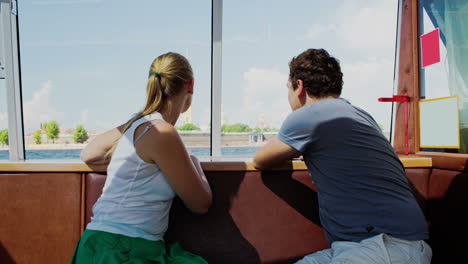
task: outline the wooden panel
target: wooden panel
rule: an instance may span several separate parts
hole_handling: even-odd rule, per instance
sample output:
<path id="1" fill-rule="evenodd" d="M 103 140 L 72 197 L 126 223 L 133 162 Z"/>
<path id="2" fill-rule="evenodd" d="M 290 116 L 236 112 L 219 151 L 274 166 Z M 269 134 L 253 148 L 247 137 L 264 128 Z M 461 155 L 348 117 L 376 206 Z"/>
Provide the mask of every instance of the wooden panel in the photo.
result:
<path id="1" fill-rule="evenodd" d="M 81 175 L 76 173 L 33 173 L 29 174 L 0 174 L 0 263 L 13 263 L 20 264 L 43 263 L 60 264 L 69 262 L 80 235 L 81 199 Z"/>
<path id="2" fill-rule="evenodd" d="M 430 157 L 426 157 L 411 155 L 400 155 L 400 159 L 405 168 L 420 168 L 425 167 L 429 168 L 432 167 L 432 160 Z"/>
<path id="3" fill-rule="evenodd" d="M 85 204 L 84 211 L 83 209 L 84 215 L 84 228 L 89 223 L 93 215 L 92 208 L 100 196 L 101 196 L 106 179 L 106 175 L 104 174 L 89 173 L 85 175 L 84 181 L 85 185 L 85 199 L 84 197 Z"/>
<path id="4" fill-rule="evenodd" d="M 0 163 L 0 172 L 97 172 L 99 173 L 106 172 L 107 166 L 103 165 L 95 166 L 89 166 L 78 160 L 74 161 L 66 160 L 59 161 L 57 162 L 49 160 L 44 160 L 40 161 L 12 162 Z M 254 171 L 256 170 L 252 162 L 252 157 L 224 158 L 225 157 L 215 158 L 200 157 L 203 170 L 206 171 Z M 273 169 L 274 170 L 305 170 L 307 169 L 304 162 L 298 160 L 286 163 Z"/>
<path id="5" fill-rule="evenodd" d="M 458 175 L 459 175 L 463 172 L 456 171 L 433 169 L 430 177 L 428 197 L 430 199 L 437 199 L 444 198 L 446 194 L 447 191 L 452 184 L 453 179 Z"/>
<path id="6" fill-rule="evenodd" d="M 207 172 L 206 174 L 212 187 L 214 199 L 213 204 L 208 213 L 204 215 L 195 215 L 189 212 L 178 199 L 175 200 L 171 211 L 169 227 L 166 237 L 167 242 L 178 241 L 186 249 L 201 255 L 205 257 L 209 263 L 291 263 L 305 255 L 328 247 L 324 234 L 319 222 L 317 198 L 308 171 L 297 171 L 241 172 L 234 172 Z"/>
<path id="7" fill-rule="evenodd" d="M 64 161 L 55 163 L 50 160 L 46 160 L 42 161 L 10 162 L 0 164 L 0 172 L 78 172 L 92 172 L 105 173 L 107 168 L 102 165 L 92 168 L 79 161 Z M 200 158 L 202 167 L 204 171 L 257 171 L 253 165 L 252 161 L 252 157 L 244 158 Z M 413 155 L 400 155 L 400 159 L 405 167 L 429 167 L 432 165 L 430 157 L 417 156 Z M 297 160 L 293 160 L 270 170 L 277 171 L 308 170 L 304 162 Z"/>
<path id="8" fill-rule="evenodd" d="M 416 189 L 419 194 L 423 196 L 423 198 L 427 198 L 428 194 L 429 184 L 429 179 L 431 171 L 431 169 L 421 168 L 407 168 L 406 170 L 406 174 L 409 179 Z"/>
<path id="9" fill-rule="evenodd" d="M 418 152 L 417 155 L 428 157 L 432 159 L 432 166 L 435 168 L 451 170 L 462 171 L 468 171 L 468 154 L 447 153 L 429 152 Z"/>
<path id="10" fill-rule="evenodd" d="M 79 160 L 30 160 L 26 161 L 13 162 L 9 161 L 0 163 L 0 172 L 94 172 L 104 172 L 107 170 L 107 166 L 100 165 L 100 166 L 89 167 L 89 166 Z"/>
<path id="11" fill-rule="evenodd" d="M 257 171 L 254 166 L 251 158 L 249 158 L 249 161 L 215 161 L 201 162 L 202 167 L 204 171 Z M 292 161 L 284 164 L 271 169 L 272 170 L 278 171 L 303 170 L 307 170 L 305 163 L 301 161 Z"/>
<path id="12" fill-rule="evenodd" d="M 409 139 L 409 153 L 414 153 L 419 150 L 418 106 L 419 96 L 419 48 L 418 43 L 419 39 L 418 34 L 418 16 L 417 12 L 418 8 L 416 0 L 403 0 L 403 7 L 401 15 L 400 46 L 398 76 L 398 95 L 403 95 L 407 94 L 410 98 L 409 113 L 409 127 L 408 131 Z M 397 153 L 401 154 L 405 153 L 405 130 L 406 126 L 405 121 L 405 107 L 404 103 L 396 103 L 395 137 L 394 146 Z"/>
<path id="13" fill-rule="evenodd" d="M 328 247 L 324 232 L 320 224 L 317 194 L 314 190 L 310 176 L 307 171 L 284 172 L 277 171 L 273 172 L 253 173 L 247 174 L 236 195 L 232 201 L 230 212 L 233 219 L 242 234 L 256 249 L 262 263 L 272 263 L 300 258 L 305 255 L 324 249 Z"/>

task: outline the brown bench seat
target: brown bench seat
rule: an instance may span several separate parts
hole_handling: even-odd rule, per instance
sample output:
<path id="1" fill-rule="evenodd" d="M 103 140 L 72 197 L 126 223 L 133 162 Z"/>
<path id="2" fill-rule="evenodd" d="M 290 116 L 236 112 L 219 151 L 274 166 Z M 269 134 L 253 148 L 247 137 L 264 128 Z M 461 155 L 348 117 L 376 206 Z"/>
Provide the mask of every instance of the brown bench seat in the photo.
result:
<path id="1" fill-rule="evenodd" d="M 207 176 L 212 186 L 214 198 L 214 203 L 207 215 L 196 215 L 189 212 L 178 199 L 175 200 L 170 217 L 170 225 L 165 238 L 169 242 L 180 242 L 184 248 L 203 256 L 211 263 L 292 263 L 303 256 L 329 247 L 326 241 L 319 219 L 316 187 L 312 184 L 308 171 L 276 171 L 262 172 L 256 171 L 206 172 Z M 105 175 L 91 173 L 86 176 L 86 223 L 89 222 L 92 206 L 101 193 L 105 179 Z M 407 175 L 418 191 L 425 200 L 428 196 L 431 168 L 407 168 Z"/>
<path id="2" fill-rule="evenodd" d="M 256 171 L 247 166 L 242 167 L 223 164 L 205 163 L 204 168 L 213 188 L 214 204 L 206 216 L 189 213 L 177 198 L 171 211 L 170 225 L 166 235 L 167 242 L 179 241 L 184 248 L 204 256 L 211 264 L 223 263 L 291 263 L 305 255 L 328 247 L 321 227 L 317 207 L 316 190 L 305 167 L 266 172 Z M 75 165 L 57 165 L 56 171 L 51 165 L 41 163 L 24 165 L 6 164 L 0 174 L 0 250 L 0 264 L 45 263 L 65 263 L 69 261 L 83 228 L 90 218 L 93 204 L 100 195 L 105 181 L 105 175 L 93 173 Z M 435 167 L 414 167 L 406 169 L 407 175 L 422 198 L 427 219 L 430 226 L 430 243 L 434 251 L 433 263 L 464 263 L 468 258 L 468 215 L 468 174 L 463 170 L 441 168 L 436 162 Z"/>
<path id="3" fill-rule="evenodd" d="M 291 263 L 305 255 L 328 247 L 319 219 L 316 193 L 307 171 L 301 171 L 287 172 L 283 171 L 271 172 L 248 172 L 235 171 L 231 172 L 206 172 L 213 190 L 214 202 L 208 213 L 204 215 L 196 215 L 189 212 L 183 205 L 179 199 L 175 199 L 170 216 L 170 225 L 165 237 L 167 242 L 180 242 L 184 248 L 205 257 L 209 263 Z M 100 194 L 106 176 L 92 173 L 86 176 L 86 223 L 89 222 L 92 206 Z"/>

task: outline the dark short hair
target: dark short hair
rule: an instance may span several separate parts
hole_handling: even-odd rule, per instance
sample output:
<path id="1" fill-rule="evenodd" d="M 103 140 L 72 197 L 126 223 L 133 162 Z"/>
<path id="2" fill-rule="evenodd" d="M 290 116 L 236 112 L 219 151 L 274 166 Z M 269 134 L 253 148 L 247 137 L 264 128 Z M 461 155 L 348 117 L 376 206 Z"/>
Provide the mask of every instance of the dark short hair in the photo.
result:
<path id="1" fill-rule="evenodd" d="M 305 88 L 309 96 L 320 98 L 331 96 L 340 96 L 343 85 L 343 75 L 340 66 L 339 61 L 333 57 L 324 49 L 308 49 L 292 59 L 289 64 L 290 72 L 289 76 L 291 80 L 293 88 L 297 88 L 296 80 L 302 80 Z"/>

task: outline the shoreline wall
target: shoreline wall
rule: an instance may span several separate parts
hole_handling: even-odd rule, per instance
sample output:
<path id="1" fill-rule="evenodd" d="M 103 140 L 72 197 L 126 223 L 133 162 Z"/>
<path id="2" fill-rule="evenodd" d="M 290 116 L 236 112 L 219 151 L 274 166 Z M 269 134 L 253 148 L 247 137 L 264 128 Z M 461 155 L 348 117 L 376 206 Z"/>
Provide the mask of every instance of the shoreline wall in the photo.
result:
<path id="1" fill-rule="evenodd" d="M 265 133 L 223 133 L 221 138 L 222 142 L 221 147 L 256 147 L 264 145 L 267 140 L 277 135 L 271 132 Z M 85 147 L 87 143 L 93 139 L 93 135 L 83 144 L 79 144 L 73 143 L 73 135 L 63 135 L 58 139 L 53 142 L 43 137 L 42 140 L 43 144 L 36 144 L 32 136 L 26 136 L 25 143 L 27 150 L 36 150 L 59 149 L 81 149 Z M 180 135 L 186 147 L 198 148 L 206 148 L 210 147 L 210 132 L 179 132 Z M 254 142 L 254 138 L 255 134 L 259 135 L 259 134 L 263 135 L 263 138 Z M 8 146 L 0 146 L 0 150 L 8 150 Z"/>

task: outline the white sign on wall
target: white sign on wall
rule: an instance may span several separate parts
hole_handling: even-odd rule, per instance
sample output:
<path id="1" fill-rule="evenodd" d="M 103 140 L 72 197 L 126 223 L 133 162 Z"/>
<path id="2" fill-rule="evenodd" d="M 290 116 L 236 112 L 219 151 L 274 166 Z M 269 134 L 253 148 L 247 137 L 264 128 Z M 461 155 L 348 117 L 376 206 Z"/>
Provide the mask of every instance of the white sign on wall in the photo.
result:
<path id="1" fill-rule="evenodd" d="M 460 147 L 459 128 L 458 96 L 452 96 L 450 97 L 445 97 L 419 101 L 420 127 L 420 148 L 454 148 L 458 149 Z"/>

